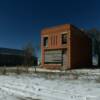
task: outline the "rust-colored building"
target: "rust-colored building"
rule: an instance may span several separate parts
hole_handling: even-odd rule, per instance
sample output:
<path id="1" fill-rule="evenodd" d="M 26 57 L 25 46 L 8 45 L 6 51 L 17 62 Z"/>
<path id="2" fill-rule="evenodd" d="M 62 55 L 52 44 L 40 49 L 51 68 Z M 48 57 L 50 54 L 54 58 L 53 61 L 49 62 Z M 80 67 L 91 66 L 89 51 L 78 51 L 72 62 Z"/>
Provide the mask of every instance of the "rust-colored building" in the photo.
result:
<path id="1" fill-rule="evenodd" d="M 83 66 L 87 66 L 92 65 L 92 42 L 90 38 L 84 32 L 72 25 L 68 24 L 63 24 L 65 25 L 61 25 L 49 28 L 46 28 L 41 31 L 41 42 L 42 58 L 42 66 L 43 68 L 54 69 L 69 69 Z"/>

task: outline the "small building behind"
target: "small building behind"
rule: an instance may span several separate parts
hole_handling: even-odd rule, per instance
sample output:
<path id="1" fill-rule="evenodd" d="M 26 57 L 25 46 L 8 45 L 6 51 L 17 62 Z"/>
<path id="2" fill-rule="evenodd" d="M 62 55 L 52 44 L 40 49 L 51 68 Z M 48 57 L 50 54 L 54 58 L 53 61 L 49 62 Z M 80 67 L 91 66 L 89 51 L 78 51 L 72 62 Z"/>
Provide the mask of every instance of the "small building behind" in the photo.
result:
<path id="1" fill-rule="evenodd" d="M 72 25 L 68 24 L 63 24 L 65 25 L 61 25 L 49 28 L 46 28 L 41 31 L 41 42 L 42 58 L 42 66 L 43 68 L 52 69 L 69 69 L 79 67 L 87 66 L 91 66 L 92 64 L 92 42 L 90 38 L 84 32 Z"/>
<path id="2" fill-rule="evenodd" d="M 25 61 L 25 59 L 24 50 L 13 49 L 7 48 L 0 48 L 0 66 L 13 66 L 20 65 L 24 65 Z M 33 64 L 31 65 L 37 65 L 37 57 L 33 56 L 32 55 Z"/>

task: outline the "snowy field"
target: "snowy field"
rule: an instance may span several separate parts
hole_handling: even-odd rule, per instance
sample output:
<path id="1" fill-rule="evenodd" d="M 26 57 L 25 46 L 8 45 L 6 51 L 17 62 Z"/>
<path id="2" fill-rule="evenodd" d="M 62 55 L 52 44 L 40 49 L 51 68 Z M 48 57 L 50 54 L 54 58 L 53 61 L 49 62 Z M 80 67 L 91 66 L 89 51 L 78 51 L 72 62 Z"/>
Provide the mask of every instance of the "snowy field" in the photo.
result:
<path id="1" fill-rule="evenodd" d="M 61 78 L 54 79 L 44 78 L 42 75 L 41 77 L 34 74 L 27 74 L 17 75 L 13 74 L 15 75 L 0 75 L 0 100 L 100 100 L 100 83 L 94 82 L 96 81 L 84 80 L 81 78 L 77 80 L 70 80 L 59 77 Z"/>

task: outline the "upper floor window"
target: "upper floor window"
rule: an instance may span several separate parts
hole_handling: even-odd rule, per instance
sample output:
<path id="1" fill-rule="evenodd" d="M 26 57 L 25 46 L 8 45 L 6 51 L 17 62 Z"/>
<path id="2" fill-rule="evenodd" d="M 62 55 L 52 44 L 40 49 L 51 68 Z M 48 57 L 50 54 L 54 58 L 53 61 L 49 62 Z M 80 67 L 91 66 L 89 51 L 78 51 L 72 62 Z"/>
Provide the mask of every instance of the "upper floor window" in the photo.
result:
<path id="1" fill-rule="evenodd" d="M 48 37 L 44 37 L 43 42 L 45 44 L 42 44 L 46 47 L 48 47 Z"/>
<path id="2" fill-rule="evenodd" d="M 62 34 L 62 44 L 66 44 L 67 42 L 67 34 Z"/>

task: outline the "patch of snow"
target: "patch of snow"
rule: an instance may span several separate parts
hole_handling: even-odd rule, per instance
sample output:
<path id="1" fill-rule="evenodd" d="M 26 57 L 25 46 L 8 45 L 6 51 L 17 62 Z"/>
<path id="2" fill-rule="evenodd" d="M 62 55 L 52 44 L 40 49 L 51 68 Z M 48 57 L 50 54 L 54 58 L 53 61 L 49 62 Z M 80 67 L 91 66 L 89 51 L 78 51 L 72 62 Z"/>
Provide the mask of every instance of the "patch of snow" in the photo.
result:
<path id="1" fill-rule="evenodd" d="M 17 75 L 13 76 L 9 75 L 10 76 L 5 76 L 1 75 L 0 78 L 0 100 L 36 100 L 34 99 L 39 100 L 100 100 L 100 84 L 98 83 L 91 82 L 87 81 L 77 80 L 66 80 L 56 79 L 52 80 L 50 79 L 46 79 L 42 77 L 37 77 L 25 75 Z"/>

